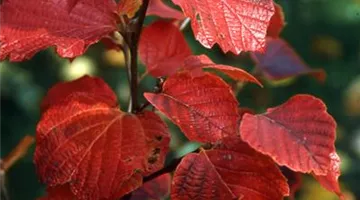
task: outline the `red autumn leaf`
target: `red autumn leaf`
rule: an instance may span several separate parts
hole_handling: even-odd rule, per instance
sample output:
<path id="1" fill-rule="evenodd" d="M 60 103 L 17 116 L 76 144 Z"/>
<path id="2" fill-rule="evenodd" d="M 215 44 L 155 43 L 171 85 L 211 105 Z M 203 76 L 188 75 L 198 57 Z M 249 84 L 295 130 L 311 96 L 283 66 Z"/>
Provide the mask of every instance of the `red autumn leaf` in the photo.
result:
<path id="1" fill-rule="evenodd" d="M 275 38 L 278 38 L 281 32 L 285 25 L 285 22 L 283 10 L 281 6 L 279 4 L 275 3 L 274 4 L 275 8 L 275 12 L 273 16 L 271 17 L 269 26 L 267 30 L 267 36 Z"/>
<path id="2" fill-rule="evenodd" d="M 56 84 L 52 89 L 48 91 L 47 97 L 42 102 L 41 106 L 41 110 L 44 111 L 49 107 L 64 100 L 69 96 L 77 95 L 82 94 L 92 94 L 97 96 L 97 98 L 101 98 L 105 102 L 112 107 L 117 107 L 117 99 L 116 95 L 112 91 L 112 90 L 102 79 L 85 75 L 82 78 L 72 81 L 70 85 L 68 82 L 60 83 Z"/>
<path id="3" fill-rule="evenodd" d="M 145 28 L 142 33 L 139 44 L 139 55 L 141 60 L 146 66 L 149 73 L 155 77 L 164 76 L 170 75 L 175 73 L 179 69 L 186 58 L 192 54 L 190 48 L 186 42 L 184 37 L 178 28 L 170 22 L 164 21 L 158 21 Z"/>
<path id="4" fill-rule="evenodd" d="M 165 18 L 171 18 L 180 20 L 184 18 L 184 17 L 183 13 L 175 9 L 170 7 L 163 2 L 163 0 L 150 0 L 146 15 L 154 15 Z"/>
<path id="5" fill-rule="evenodd" d="M 252 82 L 262 86 L 262 84 L 253 76 L 247 72 L 241 69 L 234 67 L 226 65 L 219 64 L 215 64 L 210 58 L 203 54 L 204 55 L 193 56 L 193 55 L 187 58 L 184 63 L 184 68 L 191 71 L 195 71 L 196 74 L 201 74 L 203 73 L 199 73 L 198 69 L 203 69 L 201 68 L 209 69 L 213 69 L 221 72 L 225 74 L 231 78 L 235 80 L 241 81 Z"/>
<path id="6" fill-rule="evenodd" d="M 77 200 L 76 196 L 72 193 L 70 189 L 69 184 L 65 184 L 65 185 L 56 186 L 56 187 L 47 188 L 47 196 L 39 198 L 38 200 L 65 200 L 63 199 L 70 200 Z"/>
<path id="7" fill-rule="evenodd" d="M 313 69 L 309 68 L 297 54 L 289 45 L 288 43 L 283 40 L 279 38 L 275 39 L 271 38 L 267 38 L 266 43 L 267 43 L 265 52 L 251 52 L 251 56 L 255 62 L 257 67 L 263 72 L 266 77 L 272 80 L 277 80 L 291 77 L 305 74 L 309 74 L 313 76 L 320 81 L 324 81 L 326 76 L 325 72 L 321 69 Z"/>
<path id="8" fill-rule="evenodd" d="M 331 162 L 328 173 L 325 175 L 319 176 L 321 175 L 313 175 L 320 184 L 326 189 L 331 192 L 333 192 L 337 194 L 340 198 L 340 199 L 344 199 L 344 197 L 342 193 L 341 192 L 340 187 L 338 181 L 338 179 L 341 173 L 340 170 L 340 164 L 341 162 L 339 157 L 336 152 L 332 152 L 329 156 L 331 160 Z"/>
<path id="9" fill-rule="evenodd" d="M 251 1 L 243 0 L 173 0 L 173 2 L 181 7 L 185 15 L 191 19 L 191 25 L 197 40 L 206 48 L 211 48 L 216 42 L 224 52 L 230 51 L 238 55 L 242 51 L 254 51 L 262 49 L 265 47 L 265 38 L 268 25 L 271 17 L 274 13 L 274 6 L 272 0 Z"/>
<path id="10" fill-rule="evenodd" d="M 65 184 L 69 184 L 71 191 L 80 199 L 111 199 L 118 198 L 142 185 L 142 174 L 147 174 L 160 169 L 169 144 L 164 142 L 169 140 L 165 124 L 154 114 L 146 112 L 138 115 L 128 114 L 123 112 L 117 108 L 113 93 L 103 81 L 85 76 L 79 80 L 54 86 L 49 92 L 43 102 L 50 102 L 45 110 L 37 127 L 37 145 L 35 151 L 34 159 L 40 179 L 50 187 L 54 187 Z M 73 88 L 73 93 L 62 90 L 69 90 Z M 85 92 L 89 86 L 94 88 Z M 59 100 L 51 102 L 55 97 Z M 56 95 L 63 94 L 63 96 Z"/>
<path id="11" fill-rule="evenodd" d="M 281 167 L 281 170 L 283 174 L 286 178 L 290 189 L 290 193 L 289 197 L 291 200 L 295 200 L 295 196 L 296 192 L 300 189 L 302 182 L 302 174 L 298 172 L 295 172 L 291 170 L 286 167 Z"/>
<path id="12" fill-rule="evenodd" d="M 184 134 L 191 140 L 201 142 L 215 142 L 226 136 L 232 136 L 236 135 L 236 130 L 237 122 L 239 117 L 238 113 L 237 102 L 229 86 L 217 76 L 207 73 L 202 76 L 193 78 L 188 72 L 183 72 L 169 77 L 164 83 L 162 93 L 157 94 L 149 93 L 145 93 L 144 95 L 147 100 L 176 124 L 180 127 Z"/>
<path id="13" fill-rule="evenodd" d="M 227 138 L 226 145 L 218 147 L 213 150 L 202 151 L 198 154 L 192 153 L 186 156 L 180 163 L 175 172 L 172 185 L 171 198 L 174 200 L 181 200 L 185 199 L 202 200 L 214 199 L 223 200 L 239 199 L 246 200 L 254 200 L 283 199 L 284 196 L 289 194 L 289 189 L 285 178 L 281 173 L 279 169 L 271 159 L 251 149 L 248 145 L 237 138 Z"/>
<path id="14" fill-rule="evenodd" d="M 132 193 L 131 200 L 158 200 L 165 199 L 170 193 L 171 176 L 168 172 L 150 181 L 143 184 L 143 186 Z"/>
<path id="15" fill-rule="evenodd" d="M 7 0 L 2 2 L 0 9 L 1 16 L 0 19 L 0 60 L 4 60 L 8 55 L 11 61 L 20 61 L 31 58 L 37 52 L 52 46 L 56 46 L 57 52 L 61 57 L 72 58 L 78 56 L 84 53 L 89 45 L 97 42 L 102 38 L 116 29 L 116 3 L 112 0 L 97 1 L 79 0 L 74 4 L 74 0 L 66 0 L 60 1 L 50 0 L 46 1 L 30 0 L 25 1 L 21 0 Z M 73 4 L 74 6 L 69 13 L 69 4 Z"/>
<path id="16" fill-rule="evenodd" d="M 118 4 L 118 8 L 119 12 L 118 13 L 122 15 L 126 14 L 129 18 L 130 18 L 134 17 L 136 13 L 142 4 L 142 0 L 121 0 Z"/>
<path id="17" fill-rule="evenodd" d="M 161 120 L 162 119 L 153 112 L 145 111 L 146 112 L 136 114 L 140 121 L 145 133 L 147 146 L 147 153 L 148 151 L 147 160 L 146 172 L 142 174 L 149 175 L 154 172 L 161 169 L 165 161 L 166 153 L 168 152 L 169 148 L 170 139 L 167 125 Z"/>
<path id="18" fill-rule="evenodd" d="M 296 95 L 283 104 L 277 107 L 268 109 L 266 113 L 257 115 L 245 114 L 242 119 L 240 127 L 240 134 L 243 140 L 251 145 L 255 149 L 265 154 L 270 156 L 280 165 L 284 165 L 295 171 L 306 173 L 313 172 L 318 175 L 324 175 L 328 173 L 331 162 L 329 154 L 335 150 L 334 146 L 336 123 L 332 117 L 327 113 L 325 104 L 319 99 L 309 95 Z"/>

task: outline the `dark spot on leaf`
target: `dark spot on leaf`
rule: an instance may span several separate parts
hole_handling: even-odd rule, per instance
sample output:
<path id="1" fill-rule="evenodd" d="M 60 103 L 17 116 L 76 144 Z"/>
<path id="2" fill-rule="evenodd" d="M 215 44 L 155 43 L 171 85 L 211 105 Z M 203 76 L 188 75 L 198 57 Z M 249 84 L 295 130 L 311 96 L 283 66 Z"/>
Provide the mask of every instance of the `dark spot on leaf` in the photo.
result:
<path id="1" fill-rule="evenodd" d="M 158 141 L 160 141 L 164 138 L 161 136 L 155 136 L 155 139 Z"/>
<path id="2" fill-rule="evenodd" d="M 157 161 L 160 153 L 160 148 L 157 148 L 153 149 L 152 153 L 149 157 L 148 159 L 148 163 L 153 164 Z"/>

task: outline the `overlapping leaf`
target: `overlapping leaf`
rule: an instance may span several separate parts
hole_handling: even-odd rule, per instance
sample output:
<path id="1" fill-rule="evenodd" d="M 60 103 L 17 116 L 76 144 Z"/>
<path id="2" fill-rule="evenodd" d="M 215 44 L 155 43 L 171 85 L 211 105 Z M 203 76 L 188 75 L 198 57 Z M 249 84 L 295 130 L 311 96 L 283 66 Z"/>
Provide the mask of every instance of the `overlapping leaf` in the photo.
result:
<path id="1" fill-rule="evenodd" d="M 275 8 L 275 12 L 273 16 L 271 17 L 268 29 L 267 30 L 267 36 L 275 38 L 278 38 L 281 32 L 285 25 L 285 22 L 283 10 L 281 6 L 279 4 L 275 3 L 274 4 Z"/>
<path id="2" fill-rule="evenodd" d="M 144 95 L 147 100 L 176 124 L 177 124 L 189 139 L 200 142 L 215 142 L 226 136 L 232 136 L 236 135 L 236 130 L 237 122 L 239 117 L 238 113 L 237 102 L 229 86 L 217 76 L 207 73 L 202 76 L 193 78 L 189 72 L 183 72 L 169 77 L 164 84 L 162 92 L 158 94 L 146 93 Z"/>
<path id="3" fill-rule="evenodd" d="M 326 112 L 326 107 L 321 100 L 309 95 L 296 95 L 285 103 L 277 107 L 268 109 L 266 113 L 257 115 L 245 114 L 242 119 L 240 127 L 240 134 L 243 140 L 250 144 L 250 146 L 263 153 L 272 157 L 278 164 L 286 166 L 295 171 L 307 173 L 313 172 L 317 175 L 326 175 L 329 171 L 331 164 L 330 153 L 335 151 L 334 143 L 335 139 L 335 133 L 336 123 L 332 117 Z"/>
<path id="4" fill-rule="evenodd" d="M 253 76 L 247 72 L 241 69 L 234 67 L 226 65 L 219 64 L 215 64 L 210 58 L 203 54 L 204 55 L 190 56 L 185 60 L 183 68 L 194 72 L 198 75 L 198 74 L 203 74 L 201 72 L 203 68 L 208 69 L 213 69 L 217 71 L 219 71 L 225 74 L 235 80 L 241 81 L 252 82 L 262 86 L 262 84 Z M 200 69 L 200 73 L 199 73 L 199 69 Z"/>
<path id="5" fill-rule="evenodd" d="M 173 74 L 179 69 L 186 58 L 192 54 L 190 48 L 186 42 L 184 37 L 177 27 L 170 22 L 162 21 L 157 21 L 144 29 L 141 36 L 139 46 L 139 55 L 141 60 L 146 66 L 148 72 L 152 75 L 156 77 L 161 76 L 165 76 Z"/>
<path id="6" fill-rule="evenodd" d="M 216 42 L 224 52 L 230 51 L 238 55 L 242 51 L 256 51 L 265 47 L 265 38 L 270 19 L 274 13 L 274 6 L 272 0 L 251 1 L 245 0 L 173 0 L 173 2 L 181 7 L 185 15 L 191 19 L 191 25 L 197 40 L 206 48 L 211 48 Z"/>
<path id="7" fill-rule="evenodd" d="M 344 197 L 342 193 L 341 192 L 340 187 L 338 181 L 338 179 L 340 175 L 340 164 L 341 162 L 339 157 L 336 152 L 332 152 L 329 156 L 331 158 L 331 162 L 328 173 L 325 175 L 314 175 L 314 176 L 319 183 L 326 189 L 337 194 L 340 198 L 340 199 L 344 199 Z"/>
<path id="8" fill-rule="evenodd" d="M 67 0 L 62 1 L 50 0 L 46 1 L 42 0 L 29 0 L 25 1 L 19 0 L 5 0 L 0 6 L 0 11 L 1 15 L 0 20 L 0 60 L 4 60 L 8 55 L 11 61 L 20 61 L 31 58 L 37 52 L 51 46 L 55 46 L 58 54 L 63 57 L 72 58 L 83 54 L 88 47 L 116 29 L 116 3 L 112 0 L 77 0 L 79 1 Z"/>
<path id="9" fill-rule="evenodd" d="M 120 14 L 125 14 L 130 18 L 134 17 L 136 13 L 142 4 L 142 0 L 121 0 L 118 4 L 119 15 Z"/>
<path id="10" fill-rule="evenodd" d="M 170 193 L 171 176 L 168 172 L 150 181 L 143 184 L 143 186 L 132 193 L 131 200 L 161 200 L 166 198 Z"/>
<path id="11" fill-rule="evenodd" d="M 150 0 L 146 15 L 154 15 L 165 18 L 170 18 L 177 19 L 179 20 L 184 18 L 184 17 L 183 13 L 175 9 L 170 7 L 163 2 L 163 0 Z"/>
<path id="12" fill-rule="evenodd" d="M 202 151 L 198 154 L 192 153 L 186 156 L 180 163 L 175 172 L 172 185 L 171 198 L 174 200 L 184 200 L 186 199 L 201 200 L 215 199 L 222 200 L 240 199 L 247 200 L 283 199 L 284 196 L 289 194 L 289 189 L 285 178 L 272 160 L 269 158 L 256 152 L 238 138 L 225 138 L 225 146 L 220 146 L 212 150 Z"/>
<path id="13" fill-rule="evenodd" d="M 103 88 L 109 88 L 102 80 L 94 78 L 84 77 L 79 80 L 58 85 L 51 89 L 44 102 L 49 102 L 37 127 L 37 144 L 34 159 L 40 179 L 50 187 L 57 187 L 68 183 L 73 194 L 79 199 L 116 199 L 142 185 L 142 174 L 148 174 L 161 168 L 167 150 L 169 140 L 166 125 L 153 113 L 144 113 L 137 115 L 124 113 L 117 108 L 113 92 Z M 73 87 L 73 92 L 63 91 Z M 86 91 L 90 86 L 95 87 L 91 90 Z M 64 96 L 52 96 L 58 93 Z M 51 101 L 55 98 L 60 100 Z"/>
<path id="14" fill-rule="evenodd" d="M 279 38 L 275 39 L 271 38 L 267 38 L 266 43 L 266 48 L 265 52 L 251 52 L 251 55 L 257 66 L 269 79 L 276 80 L 282 79 L 299 75 L 308 74 L 313 76 L 320 81 L 324 81 L 326 74 L 322 69 L 312 69 L 307 66 L 297 54 L 289 45 L 288 43 L 283 40 Z"/>

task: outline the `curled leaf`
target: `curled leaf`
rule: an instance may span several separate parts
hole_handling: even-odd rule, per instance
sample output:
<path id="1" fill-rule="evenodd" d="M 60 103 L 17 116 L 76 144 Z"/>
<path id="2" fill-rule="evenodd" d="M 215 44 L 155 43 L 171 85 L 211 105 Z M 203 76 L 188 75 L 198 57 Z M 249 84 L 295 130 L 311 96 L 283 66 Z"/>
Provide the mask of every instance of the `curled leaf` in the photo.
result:
<path id="1" fill-rule="evenodd" d="M 279 4 L 275 3 L 274 4 L 275 8 L 275 12 L 273 16 L 271 17 L 268 29 L 267 30 L 267 36 L 275 38 L 278 38 L 281 32 L 285 25 L 285 22 L 283 10 L 281 6 Z"/>
<path id="2" fill-rule="evenodd" d="M 225 74 L 235 80 L 240 81 L 252 82 L 257 84 L 262 87 L 262 84 L 253 76 L 244 70 L 231 66 L 219 64 L 215 64 L 210 58 L 203 54 L 204 55 L 190 56 L 185 60 L 184 65 L 184 69 L 195 72 L 195 73 L 199 74 L 199 73 L 198 69 L 213 69 L 217 71 L 219 71 Z"/>

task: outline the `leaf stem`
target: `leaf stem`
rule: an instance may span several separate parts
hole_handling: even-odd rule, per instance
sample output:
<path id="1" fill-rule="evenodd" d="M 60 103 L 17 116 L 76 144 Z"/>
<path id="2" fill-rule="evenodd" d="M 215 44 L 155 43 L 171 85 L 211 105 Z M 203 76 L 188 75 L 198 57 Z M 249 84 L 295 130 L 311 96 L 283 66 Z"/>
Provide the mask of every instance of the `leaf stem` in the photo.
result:
<path id="1" fill-rule="evenodd" d="M 135 20 L 128 25 L 126 32 L 126 43 L 124 46 L 125 56 L 129 82 L 130 88 L 130 97 L 129 101 L 128 112 L 132 112 L 132 113 L 136 112 L 139 106 L 138 103 L 137 92 L 138 94 L 138 71 L 137 54 L 138 44 L 140 37 L 144 20 L 146 15 L 146 11 L 150 0 L 144 0 L 142 5 L 137 14 L 139 16 Z"/>

